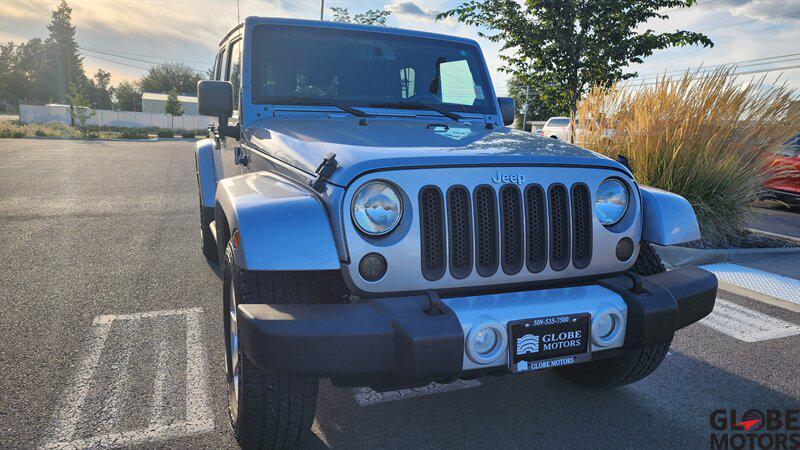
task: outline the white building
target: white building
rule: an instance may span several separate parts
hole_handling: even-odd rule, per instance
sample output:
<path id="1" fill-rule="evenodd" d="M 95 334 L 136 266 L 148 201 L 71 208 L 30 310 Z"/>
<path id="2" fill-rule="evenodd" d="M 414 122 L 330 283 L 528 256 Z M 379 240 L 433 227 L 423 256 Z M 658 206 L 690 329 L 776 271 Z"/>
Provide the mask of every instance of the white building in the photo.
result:
<path id="1" fill-rule="evenodd" d="M 146 92 L 142 94 L 142 112 L 156 113 L 161 114 L 165 113 L 164 107 L 167 101 L 168 95 L 166 94 Z M 184 110 L 184 115 L 198 115 L 198 101 L 196 96 L 190 96 L 178 95 L 178 99 Z"/>

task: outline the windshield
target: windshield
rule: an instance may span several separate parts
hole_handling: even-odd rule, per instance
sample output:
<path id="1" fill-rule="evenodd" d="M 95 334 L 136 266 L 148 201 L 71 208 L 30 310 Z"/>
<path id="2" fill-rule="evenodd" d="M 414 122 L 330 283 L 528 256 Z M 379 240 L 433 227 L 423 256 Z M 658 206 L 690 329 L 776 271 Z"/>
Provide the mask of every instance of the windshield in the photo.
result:
<path id="1" fill-rule="evenodd" d="M 494 103 L 478 48 L 467 44 L 434 39 L 393 35 L 388 33 L 291 26 L 261 26 L 254 30 L 252 54 L 252 100 L 254 104 L 321 103 L 335 102 L 352 106 L 405 107 L 422 104 L 448 111 L 480 113 L 494 113 Z"/>

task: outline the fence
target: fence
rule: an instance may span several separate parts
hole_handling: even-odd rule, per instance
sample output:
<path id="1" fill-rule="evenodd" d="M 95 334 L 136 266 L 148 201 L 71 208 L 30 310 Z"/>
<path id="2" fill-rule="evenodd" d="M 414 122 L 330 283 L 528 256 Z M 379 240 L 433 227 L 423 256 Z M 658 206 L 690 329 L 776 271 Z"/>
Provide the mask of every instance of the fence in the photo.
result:
<path id="1" fill-rule="evenodd" d="M 87 125 L 135 128 L 153 128 L 194 130 L 206 128 L 209 123 L 216 123 L 216 119 L 205 116 L 194 115 L 176 116 L 152 113 L 102 110 L 95 110 L 95 115 L 87 121 Z M 70 124 L 69 105 L 29 105 L 21 104 L 19 118 L 21 123 L 41 123 L 59 122 Z"/>

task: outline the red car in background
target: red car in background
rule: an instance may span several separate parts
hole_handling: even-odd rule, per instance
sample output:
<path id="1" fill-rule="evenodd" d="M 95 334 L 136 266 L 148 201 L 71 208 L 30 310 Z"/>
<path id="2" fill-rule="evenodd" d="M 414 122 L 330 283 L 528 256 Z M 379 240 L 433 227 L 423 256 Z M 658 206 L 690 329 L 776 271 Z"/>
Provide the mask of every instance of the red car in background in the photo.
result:
<path id="1" fill-rule="evenodd" d="M 800 204 L 800 133 L 783 144 L 780 149 L 776 152 L 776 159 L 769 165 L 772 167 L 779 167 L 784 171 L 780 175 L 765 182 L 765 186 L 768 190 L 768 195 L 793 204 Z"/>

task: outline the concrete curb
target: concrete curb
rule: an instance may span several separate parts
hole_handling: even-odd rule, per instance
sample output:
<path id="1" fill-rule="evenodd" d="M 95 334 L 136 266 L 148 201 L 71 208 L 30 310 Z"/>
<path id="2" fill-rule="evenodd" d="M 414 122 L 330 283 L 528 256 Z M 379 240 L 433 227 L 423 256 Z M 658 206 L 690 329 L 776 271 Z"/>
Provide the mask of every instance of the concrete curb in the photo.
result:
<path id="1" fill-rule="evenodd" d="M 764 248 L 742 249 L 699 249 L 674 246 L 663 246 L 651 244 L 667 267 L 672 268 L 687 266 L 695 266 L 730 261 L 732 258 L 745 256 L 754 258 L 787 253 L 800 255 L 800 248 Z"/>

